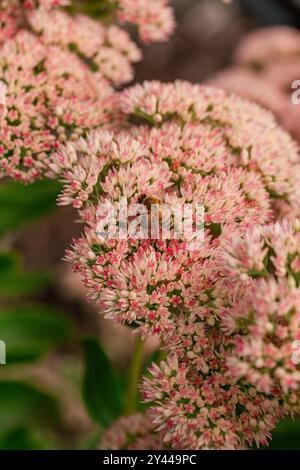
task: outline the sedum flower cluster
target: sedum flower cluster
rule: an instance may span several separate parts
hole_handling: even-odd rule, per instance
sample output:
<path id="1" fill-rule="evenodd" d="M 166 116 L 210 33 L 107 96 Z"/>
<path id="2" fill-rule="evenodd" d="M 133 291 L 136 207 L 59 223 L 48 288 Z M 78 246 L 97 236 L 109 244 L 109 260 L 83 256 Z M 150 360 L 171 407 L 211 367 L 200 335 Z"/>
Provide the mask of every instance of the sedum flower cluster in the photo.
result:
<path id="1" fill-rule="evenodd" d="M 300 406 L 300 367 L 296 367 L 299 359 L 294 358 L 293 349 L 299 349 L 300 343 L 300 291 L 299 286 L 300 276 L 300 226 L 298 220 L 286 220 L 281 223 L 277 223 L 255 228 L 243 237 L 234 236 L 224 244 L 220 259 L 222 275 L 231 279 L 240 279 L 249 285 L 246 293 L 238 302 L 222 312 L 222 327 L 224 331 L 232 336 L 231 343 L 232 347 L 228 361 L 230 373 L 238 378 L 242 377 L 262 391 L 269 393 L 277 386 L 287 402 L 292 406 Z"/>
<path id="2" fill-rule="evenodd" d="M 55 0 L 32 1 L 0 0 L 0 79 L 1 87 L 6 86 L 6 103 L 0 107 L 0 170 L 2 175 L 7 175 L 25 182 L 30 182 L 44 174 L 48 167 L 49 156 L 60 143 L 76 139 L 90 131 L 106 124 L 109 119 L 110 104 L 113 99 L 113 87 L 118 87 L 132 80 L 133 76 L 132 64 L 140 60 L 141 52 L 125 30 L 113 23 L 108 25 L 85 15 L 70 15 L 63 9 L 53 7 L 63 7 L 71 2 Z M 173 15 L 165 0 L 158 0 L 150 3 L 135 0 L 118 2 L 117 13 L 122 21 L 130 21 L 139 25 L 142 38 L 148 42 L 165 39 L 173 31 Z"/>
<path id="3" fill-rule="evenodd" d="M 250 33 L 242 40 L 234 56 L 234 65 L 216 75 L 208 80 L 209 84 L 240 95 L 255 101 L 274 112 L 282 126 L 286 129 L 298 140 L 300 139 L 299 107 L 291 101 L 292 94 L 295 90 L 292 86 L 293 82 L 299 79 L 300 61 L 300 32 L 288 26 L 276 26 L 269 28 L 263 28 Z"/>
<path id="4" fill-rule="evenodd" d="M 300 291 L 299 224 L 294 221 L 300 210 L 300 164 L 297 144 L 277 124 L 272 114 L 255 104 L 213 88 L 178 81 L 173 84 L 146 82 L 119 93 L 112 106 L 120 121 L 115 129 L 92 131 L 87 138 L 60 147 L 50 166 L 51 176 L 60 177 L 64 184 L 59 203 L 76 207 L 86 228 L 67 253 L 75 271 L 79 272 L 99 310 L 114 321 L 130 325 L 142 335 L 158 334 L 166 359 L 152 366 L 142 385 L 143 398 L 149 405 L 154 428 L 163 435 L 166 446 L 181 449 L 240 449 L 267 444 L 273 428 L 281 417 L 298 412 L 300 401 L 300 367 L 293 358 L 293 346 L 299 339 L 299 299 Z M 117 207 L 120 197 L 126 197 L 129 215 L 132 206 L 146 197 L 153 198 L 171 207 L 177 204 L 197 204 L 204 208 L 204 241 L 191 249 L 190 240 L 178 238 L 173 224 L 168 238 L 133 237 L 119 238 L 113 230 L 107 238 L 99 228 L 111 209 Z M 122 229 L 121 222 L 117 221 L 117 228 Z M 123 433 L 118 439 L 125 442 Z"/>
<path id="5" fill-rule="evenodd" d="M 122 417 L 115 421 L 111 426 L 104 434 L 98 447 L 101 450 L 159 450 L 162 448 L 164 435 L 163 437 L 162 433 L 155 432 L 153 422 L 147 411 L 145 414 L 139 413 Z"/>
<path id="6" fill-rule="evenodd" d="M 147 0 L 108 0 L 112 3 L 116 4 L 118 18 L 122 22 L 128 22 L 136 25 L 142 41 L 148 43 L 167 39 L 173 33 L 175 25 L 172 9 L 168 6 L 169 0 L 151 0 L 151 3 Z"/>
<path id="7" fill-rule="evenodd" d="M 0 73 L 2 82 L 6 85 L 5 105 L 1 107 L 0 114 L 0 161 L 1 173 L 23 181 L 29 182 L 41 176 L 47 167 L 50 153 L 56 148 L 59 143 L 73 138 L 77 138 L 85 132 L 106 122 L 105 108 L 100 106 L 112 93 L 109 83 L 102 78 L 91 73 L 87 65 L 83 64 L 76 56 L 54 45 L 45 46 L 38 38 L 26 31 L 20 31 L 16 37 L 5 42 L 0 51 Z"/>

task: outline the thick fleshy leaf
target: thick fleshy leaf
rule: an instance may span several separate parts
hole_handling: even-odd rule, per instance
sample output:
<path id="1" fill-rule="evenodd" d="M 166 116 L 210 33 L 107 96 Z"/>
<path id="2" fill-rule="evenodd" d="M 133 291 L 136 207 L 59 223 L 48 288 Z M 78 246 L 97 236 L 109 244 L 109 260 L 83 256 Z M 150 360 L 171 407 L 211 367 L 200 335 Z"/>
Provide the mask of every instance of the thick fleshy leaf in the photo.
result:
<path id="1" fill-rule="evenodd" d="M 40 423 L 45 427 L 59 423 L 59 413 L 56 401 L 50 396 L 45 394 L 29 385 L 21 382 L 9 381 L 4 381 L 0 380 L 0 414 L 1 418 L 0 435 L 11 432 L 18 427 L 23 426 Z"/>
<path id="2" fill-rule="evenodd" d="M 20 426 L 0 436 L 0 450 L 46 450 L 51 444 L 40 436 L 40 430 L 36 432 L 38 430 L 29 429 L 26 425 Z"/>
<path id="3" fill-rule="evenodd" d="M 281 421 L 273 432 L 272 435 L 272 439 L 269 446 L 269 450 L 300 450 L 300 418 L 294 420 L 288 419 Z"/>
<path id="4" fill-rule="evenodd" d="M 56 346 L 68 341 L 74 329 L 72 322 L 65 315 L 44 306 L 36 305 L 32 306 L 27 306 L 11 308 L 6 310 L 4 308 L 0 309 L 0 339 L 6 343 L 6 361 L 7 365 L 17 361 L 21 361 L 32 360 L 40 357 Z"/>
<path id="5" fill-rule="evenodd" d="M 43 273 L 29 273 L 24 271 L 22 267 L 21 260 L 17 253 L 13 252 L 0 252 L 0 297 L 13 297 L 32 294 L 39 291 L 47 285 L 50 279 L 48 275 Z"/>
<path id="6" fill-rule="evenodd" d="M 36 219 L 45 215 L 56 207 L 56 199 L 61 187 L 59 183 L 49 180 L 39 180 L 27 186 L 19 182 L 9 181 L 1 182 L 0 187 L 0 235 L 23 226 L 28 223 Z"/>
<path id="7" fill-rule="evenodd" d="M 122 380 L 103 350 L 97 341 L 93 339 L 88 339 L 83 342 L 85 354 L 85 363 L 86 367 L 83 385 L 83 397 L 90 415 L 95 421 L 105 427 L 110 425 L 122 412 Z"/>

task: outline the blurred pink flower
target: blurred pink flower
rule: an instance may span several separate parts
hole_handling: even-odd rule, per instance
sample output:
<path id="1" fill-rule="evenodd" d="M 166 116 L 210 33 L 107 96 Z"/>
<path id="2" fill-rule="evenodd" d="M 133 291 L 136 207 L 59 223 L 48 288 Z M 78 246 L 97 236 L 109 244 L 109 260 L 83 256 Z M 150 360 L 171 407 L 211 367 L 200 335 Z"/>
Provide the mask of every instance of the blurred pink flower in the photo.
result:
<path id="1" fill-rule="evenodd" d="M 6 105 L 1 112 L 1 139 L 2 149 L 0 163 L 2 173 L 29 182 L 43 174 L 48 167 L 48 160 L 49 156 L 59 143 L 73 138 L 77 138 L 86 131 L 99 126 L 106 120 L 104 101 L 112 92 L 110 86 L 100 77 L 90 72 L 87 66 L 82 63 L 76 56 L 55 46 L 44 46 L 39 39 L 27 32 L 20 32 L 15 38 L 7 41 L 0 51 L 0 78 L 7 86 Z"/>
<path id="2" fill-rule="evenodd" d="M 287 26 L 276 26 L 254 31 L 243 38 L 236 52 L 233 66 L 215 75 L 208 80 L 208 84 L 221 88 L 257 102 L 274 112 L 277 118 L 286 130 L 290 132 L 299 141 L 300 136 L 299 117 L 299 112 L 297 104 L 292 103 L 292 83 L 300 78 L 300 31 Z"/>
<path id="3" fill-rule="evenodd" d="M 111 122 L 118 118 L 110 113 L 114 99 L 111 85 L 118 86 L 132 80 L 134 75 L 132 65 L 141 59 L 141 53 L 126 31 L 113 24 L 107 25 L 84 15 L 72 16 L 56 7 L 65 6 L 68 2 L 56 0 L 32 1 L 23 2 L 16 0 L 10 2 L 0 0 L 0 18 L 2 26 L 0 36 L 0 78 L 7 86 L 7 107 L 0 109 L 1 131 L 0 168 L 2 174 L 28 182 L 40 177 L 48 170 L 49 157 L 59 144 L 68 140 L 74 140 L 107 122 L 109 112 Z M 138 23 L 145 37 L 147 31 L 149 41 L 159 40 L 167 37 L 172 19 L 172 13 L 165 0 L 158 0 L 149 6 L 149 2 L 123 2 L 118 6 L 126 21 L 131 20 Z M 85 192 L 81 191 L 81 197 L 85 198 Z"/>
<path id="4" fill-rule="evenodd" d="M 168 6 L 169 0 L 117 0 L 117 13 L 121 22 L 129 22 L 137 25 L 140 36 L 143 41 L 147 43 L 166 40 L 173 32 L 175 27 L 175 22 L 172 9 Z"/>
<path id="5" fill-rule="evenodd" d="M 98 447 L 101 450 L 161 450 L 164 448 L 163 437 L 163 433 L 154 431 L 154 426 L 148 412 L 144 413 L 145 414 L 139 413 L 120 418 L 113 423 L 104 434 Z"/>

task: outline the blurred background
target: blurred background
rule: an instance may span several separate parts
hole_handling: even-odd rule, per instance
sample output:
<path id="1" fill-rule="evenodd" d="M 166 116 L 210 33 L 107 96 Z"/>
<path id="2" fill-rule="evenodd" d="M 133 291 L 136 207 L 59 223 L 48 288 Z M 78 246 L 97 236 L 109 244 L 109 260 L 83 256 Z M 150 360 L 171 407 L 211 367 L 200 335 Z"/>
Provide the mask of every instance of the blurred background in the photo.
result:
<path id="1" fill-rule="evenodd" d="M 79 279 L 62 259 L 71 240 L 80 234 L 81 228 L 72 209 L 57 208 L 55 202 L 60 185 L 50 181 L 41 181 L 26 187 L 14 182 L 2 181 L 0 187 L 0 338 L 7 344 L 6 365 L 0 365 L 0 449 L 95 449 L 102 433 L 122 412 L 124 393 L 134 340 L 131 331 L 124 327 L 116 327 L 98 315 L 96 307 L 86 300 L 86 293 Z M 144 60 L 136 67 L 136 81 L 155 79 L 167 81 L 179 78 L 197 82 L 208 81 L 218 73 L 232 64 L 235 51 L 246 35 L 260 27 L 285 24 L 298 28 L 300 24 L 300 0 L 234 0 L 230 3 L 217 0 L 173 0 L 178 25 L 174 37 L 167 43 L 143 48 Z M 276 430 L 270 449 L 300 449 L 300 420 L 281 422 Z M 153 338 L 148 341 L 145 367 L 157 356 L 157 341 Z M 85 0 L 85 8 L 93 13 L 96 0 Z"/>

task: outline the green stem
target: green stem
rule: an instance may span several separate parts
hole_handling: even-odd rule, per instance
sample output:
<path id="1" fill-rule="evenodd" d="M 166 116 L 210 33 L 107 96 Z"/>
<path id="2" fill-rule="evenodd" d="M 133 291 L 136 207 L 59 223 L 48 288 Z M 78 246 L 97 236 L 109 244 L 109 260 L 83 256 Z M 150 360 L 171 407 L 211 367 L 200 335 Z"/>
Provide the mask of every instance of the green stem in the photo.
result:
<path id="1" fill-rule="evenodd" d="M 138 384 L 140 377 L 144 356 L 144 342 L 139 335 L 138 337 L 137 335 L 135 349 L 133 356 L 132 361 L 129 368 L 127 394 L 125 406 L 125 414 L 127 415 L 131 414 L 135 412 L 137 408 L 138 394 Z"/>

